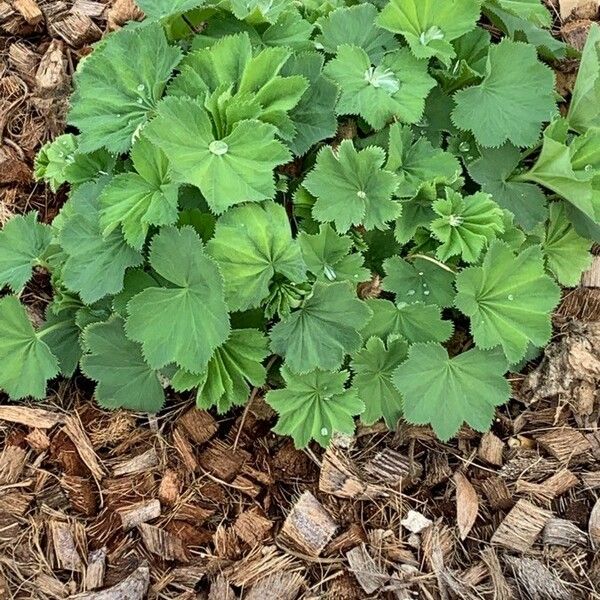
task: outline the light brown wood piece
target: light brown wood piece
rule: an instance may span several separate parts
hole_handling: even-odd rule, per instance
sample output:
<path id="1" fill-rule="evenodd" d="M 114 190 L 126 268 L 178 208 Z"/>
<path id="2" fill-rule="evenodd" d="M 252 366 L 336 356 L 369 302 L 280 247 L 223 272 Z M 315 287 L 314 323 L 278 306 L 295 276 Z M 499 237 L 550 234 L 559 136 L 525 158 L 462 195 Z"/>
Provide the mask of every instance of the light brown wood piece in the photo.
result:
<path id="1" fill-rule="evenodd" d="M 174 469 L 168 468 L 163 475 L 158 492 L 158 497 L 161 503 L 168 506 L 172 506 L 176 504 L 177 500 L 179 499 L 182 483 L 179 473 Z"/>
<path id="2" fill-rule="evenodd" d="M 35 26 L 43 20 L 43 14 L 35 0 L 13 0 L 12 4 L 14 9 L 19 12 L 28 24 Z"/>
<path id="3" fill-rule="evenodd" d="M 479 507 L 479 498 L 473 486 L 467 478 L 462 472 L 458 471 L 453 476 L 456 488 L 456 503 L 457 523 L 461 540 L 465 540 L 472 528 L 478 515 Z"/>
<path id="4" fill-rule="evenodd" d="M 491 432 L 486 432 L 482 437 L 478 449 L 478 456 L 483 460 L 491 464 L 498 466 L 502 466 L 503 462 L 503 454 L 504 444 L 501 439 Z"/>
<path id="5" fill-rule="evenodd" d="M 82 427 L 81 423 L 76 415 L 68 415 L 65 420 L 63 431 L 71 440 L 75 446 L 80 457 L 95 478 L 101 480 L 107 473 L 95 452 L 87 434 Z"/>
<path id="6" fill-rule="evenodd" d="M 589 518 L 588 527 L 588 531 L 592 547 L 597 551 L 600 547 L 600 499 L 598 499 L 594 505 Z"/>
<path id="7" fill-rule="evenodd" d="M 266 576 L 258 581 L 252 588 L 244 598 L 244 600 L 296 600 L 304 584 L 304 577 L 299 573 L 290 573 L 281 571 Z"/>
<path id="8" fill-rule="evenodd" d="M 161 507 L 159 499 L 153 499 L 144 501 L 116 510 L 121 519 L 122 527 L 124 531 L 129 531 L 139 525 L 160 517 L 161 513 Z"/>
<path id="9" fill-rule="evenodd" d="M 581 284 L 586 287 L 600 288 L 600 256 L 594 256 L 593 259 L 592 264 L 588 270 L 583 274 Z"/>
<path id="10" fill-rule="evenodd" d="M 189 555 L 181 539 L 158 527 L 145 523 L 141 523 L 137 528 L 147 549 L 165 560 L 177 560 L 183 562 L 189 562 Z"/>
<path id="11" fill-rule="evenodd" d="M 36 89 L 37 95 L 44 99 L 58 98 L 63 96 L 68 93 L 70 81 L 66 71 L 67 62 L 63 50 L 63 43 L 57 40 L 53 40 L 40 60 L 35 76 Z M 37 427 L 43 427 L 38 424 Z"/>
<path id="12" fill-rule="evenodd" d="M 75 1 L 71 9 L 72 12 L 78 12 L 94 19 L 104 19 L 107 8 L 107 4 L 92 0 L 75 0 Z"/>
<path id="13" fill-rule="evenodd" d="M 61 19 L 50 23 L 48 27 L 50 33 L 54 36 L 59 37 L 65 41 L 68 45 L 74 48 L 80 48 L 99 40 L 102 36 L 102 31 L 88 15 L 77 12 L 73 12 L 68 14 Z"/>
<path id="14" fill-rule="evenodd" d="M 579 479 L 568 469 L 563 469 L 541 483 L 535 483 L 520 479 L 517 481 L 516 490 L 519 493 L 526 493 L 530 494 L 537 500 L 541 502 L 548 502 L 565 493 L 570 489 L 579 483 Z"/>
<path id="15" fill-rule="evenodd" d="M 10 485 L 18 482 L 23 472 L 27 460 L 28 452 L 16 445 L 5 445 L 0 455 L 0 485 Z"/>
<path id="16" fill-rule="evenodd" d="M 492 544 L 501 546 L 517 552 L 525 552 L 531 548 L 536 539 L 552 516 L 552 513 L 536 506 L 524 499 L 520 499 L 500 524 L 494 533 L 491 539 Z"/>
<path id="17" fill-rule="evenodd" d="M 271 531 L 273 524 L 258 508 L 255 507 L 239 514 L 233 526 L 236 535 L 250 546 L 252 547 L 258 544 L 267 538 Z"/>
<path id="18" fill-rule="evenodd" d="M 511 567 L 514 577 L 519 583 L 519 587 L 523 592 L 523 597 L 530 598 L 545 598 L 555 600 L 572 600 L 574 589 L 568 590 L 563 582 L 539 560 L 526 557 L 521 558 L 508 555 L 504 557 L 505 562 Z"/>
<path id="19" fill-rule="evenodd" d="M 131 458 L 120 462 L 113 467 L 113 474 L 115 477 L 119 476 L 136 474 L 145 472 L 152 469 L 157 466 L 159 461 L 155 448 L 150 448 L 149 450 Z"/>
<path id="20" fill-rule="evenodd" d="M 183 432 L 182 427 L 175 426 L 173 430 L 173 445 L 181 458 L 183 464 L 188 471 L 192 473 L 198 471 L 199 465 L 195 455 L 193 446 Z"/>
<path id="21" fill-rule="evenodd" d="M 29 82 L 32 82 L 41 56 L 35 52 L 30 46 L 21 42 L 15 42 L 9 46 L 9 62 L 12 67 Z"/>
<path id="22" fill-rule="evenodd" d="M 69 597 L 69 600 L 143 600 L 146 596 L 150 583 L 150 571 L 147 563 L 144 562 L 124 580 L 108 589 L 96 592 L 89 592 Z"/>
<path id="23" fill-rule="evenodd" d="M 365 465 L 365 471 L 383 482 L 393 485 L 397 485 L 415 480 L 420 478 L 422 473 L 422 466 L 417 462 L 390 448 L 387 448 L 377 453 L 374 458 Z"/>
<path id="24" fill-rule="evenodd" d="M 23 516 L 27 511 L 33 499 L 33 495 L 20 492 L 8 492 L 0 496 L 0 517 L 4 517 L 8 515 L 13 516 Z"/>
<path id="25" fill-rule="evenodd" d="M 208 596 L 208 600 L 238 600 L 236 595 L 226 578 L 219 574 L 211 586 Z"/>
<path id="26" fill-rule="evenodd" d="M 84 591 L 92 591 L 103 587 L 106 568 L 107 549 L 103 547 L 90 553 L 88 557 L 87 566 L 83 583 Z"/>
<path id="27" fill-rule="evenodd" d="M 349 565 L 349 570 L 353 573 L 363 590 L 368 594 L 372 594 L 386 584 L 390 579 L 389 574 L 379 567 L 373 558 L 367 550 L 366 545 L 363 543 L 349 551 L 346 555 Z"/>
<path id="28" fill-rule="evenodd" d="M 56 425 L 64 422 L 65 416 L 60 414 L 42 409 L 7 405 L 5 406 L 0 406 L 0 420 L 21 424 L 31 428 L 49 429 Z"/>
<path id="29" fill-rule="evenodd" d="M 250 454 L 246 451 L 239 448 L 234 451 L 230 446 L 219 440 L 212 442 L 201 454 L 199 460 L 201 467 L 206 471 L 219 479 L 229 482 L 233 481 L 241 469 L 244 463 L 250 459 Z"/>
<path id="30" fill-rule="evenodd" d="M 182 428 L 184 432 L 191 441 L 199 445 L 206 443 L 216 434 L 218 427 L 215 419 L 206 411 L 193 408 L 186 412 L 177 420 L 177 424 Z"/>
<path id="31" fill-rule="evenodd" d="M 112 31 L 119 28 L 130 21 L 139 21 L 144 17 L 144 13 L 137 7 L 134 0 L 114 0 L 111 5 L 107 13 L 108 27 L 110 31 Z"/>
<path id="32" fill-rule="evenodd" d="M 50 446 L 50 439 L 47 434 L 43 429 L 33 428 L 28 434 L 25 439 L 33 450 L 38 453 L 46 451 Z"/>
<path id="33" fill-rule="evenodd" d="M 293 506 L 284 523 L 280 535 L 288 542 L 310 556 L 318 556 L 336 532 L 337 525 L 330 515 L 312 493 L 305 491 Z"/>
<path id="34" fill-rule="evenodd" d="M 231 484 L 233 486 L 240 491 L 246 495 L 251 498 L 256 498 L 260 494 L 262 490 L 261 486 L 247 477 L 243 475 L 237 475 Z"/>
<path id="35" fill-rule="evenodd" d="M 543 541 L 544 545 L 554 545 L 566 547 L 571 547 L 576 545 L 585 546 L 587 545 L 588 536 L 571 521 L 564 519 L 556 518 L 552 518 L 547 523 L 543 531 Z"/>
<path id="36" fill-rule="evenodd" d="M 66 522 L 54 519 L 49 522 L 50 536 L 52 541 L 52 545 L 58 568 L 71 571 L 80 572 L 84 571 L 84 566 L 80 556 L 77 550 L 73 532 L 70 524 Z"/>
<path id="37" fill-rule="evenodd" d="M 71 475 L 63 475 L 60 480 L 60 484 L 72 507 L 75 511 L 89 517 L 95 515 L 97 511 L 97 491 L 95 486 L 92 481 L 88 478 Z"/>
<path id="38" fill-rule="evenodd" d="M 589 442 L 581 432 L 571 427 L 563 427 L 551 430 L 541 435 L 536 437 L 536 441 L 549 453 L 561 462 L 567 461 L 586 452 L 590 451 L 591 447 Z"/>

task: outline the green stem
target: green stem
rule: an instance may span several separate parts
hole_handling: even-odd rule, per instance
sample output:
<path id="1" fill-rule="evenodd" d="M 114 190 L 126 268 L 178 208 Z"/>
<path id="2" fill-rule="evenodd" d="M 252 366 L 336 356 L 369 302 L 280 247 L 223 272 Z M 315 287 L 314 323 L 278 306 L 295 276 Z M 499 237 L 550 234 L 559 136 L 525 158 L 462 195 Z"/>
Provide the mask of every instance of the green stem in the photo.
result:
<path id="1" fill-rule="evenodd" d="M 60 323 L 55 323 L 55 324 L 45 328 L 37 331 L 37 337 L 41 339 L 42 338 L 48 334 L 54 331 L 60 330 L 64 327 L 64 323 L 62 322 L 58 322 Z"/>
<path id="2" fill-rule="evenodd" d="M 457 272 L 444 263 L 432 257 L 422 254 L 412 254 L 407 257 L 412 259 L 416 258 L 420 258 L 426 260 L 435 264 L 441 268 L 451 273 L 455 274 Z"/>

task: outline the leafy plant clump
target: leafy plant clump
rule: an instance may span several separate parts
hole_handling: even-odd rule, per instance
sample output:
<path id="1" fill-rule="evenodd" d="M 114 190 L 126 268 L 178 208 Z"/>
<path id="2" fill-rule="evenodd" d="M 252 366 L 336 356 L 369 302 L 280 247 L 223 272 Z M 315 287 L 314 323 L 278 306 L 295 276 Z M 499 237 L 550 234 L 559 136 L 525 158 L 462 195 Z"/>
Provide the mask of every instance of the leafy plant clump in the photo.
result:
<path id="1" fill-rule="evenodd" d="M 416 424 L 430 423 L 442 440 L 454 436 L 464 422 L 483 432 L 511 393 L 504 374 L 547 344 L 551 334 L 551 314 L 560 299 L 560 285 L 575 285 L 590 262 L 590 244 L 600 240 L 600 27 L 591 29 L 568 112 L 559 113 L 551 62 L 573 53 L 550 35 L 551 16 L 540 0 L 380 0 L 371 2 L 265 0 L 138 0 L 147 18 L 105 38 L 78 67 L 69 118 L 73 130 L 42 148 L 35 173 L 55 190 L 68 184 L 69 199 L 51 224 L 40 223 L 35 212 L 12 218 L 0 233 L 0 284 L 11 291 L 0 300 L 0 387 L 14 399 L 44 396 L 47 380 L 80 370 L 96 384 L 95 398 L 102 406 L 152 412 L 163 407 L 166 389 L 196 392 L 198 406 L 224 412 L 247 402 L 252 387 L 270 386 L 265 399 L 280 416 L 275 430 L 303 447 L 313 439 L 325 446 L 335 433 L 353 433 L 356 415 L 367 425 L 382 419 L 393 429 L 401 417 Z M 41 326 L 35 327 L 19 297 L 37 267 L 50 273 L 54 295 Z"/>

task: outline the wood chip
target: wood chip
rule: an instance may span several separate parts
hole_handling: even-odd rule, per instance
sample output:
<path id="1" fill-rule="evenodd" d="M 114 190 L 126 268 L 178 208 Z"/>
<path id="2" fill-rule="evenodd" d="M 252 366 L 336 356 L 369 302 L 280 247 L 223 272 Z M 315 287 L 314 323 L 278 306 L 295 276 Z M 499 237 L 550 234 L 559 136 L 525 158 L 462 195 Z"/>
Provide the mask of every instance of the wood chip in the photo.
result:
<path id="1" fill-rule="evenodd" d="M 562 469 L 540 484 L 520 479 L 516 482 L 516 492 L 529 494 L 535 499 L 541 502 L 549 502 L 555 498 L 565 493 L 579 482 L 578 478 L 570 471 L 566 469 Z"/>
<path id="2" fill-rule="evenodd" d="M 129 531 L 139 525 L 160 517 L 161 513 L 161 505 L 158 499 L 147 500 L 116 510 L 121 519 L 122 527 L 124 531 Z"/>
<path id="3" fill-rule="evenodd" d="M 177 560 L 183 562 L 189 562 L 189 557 L 186 549 L 181 539 L 158 527 L 145 523 L 138 525 L 138 530 L 146 547 L 149 551 L 165 560 Z"/>
<path id="4" fill-rule="evenodd" d="M 43 19 L 43 14 L 35 0 L 13 0 L 12 2 L 13 8 L 20 13 L 27 23 L 34 26 L 40 23 Z"/>
<path id="5" fill-rule="evenodd" d="M 90 553 L 88 557 L 87 564 L 83 585 L 85 591 L 91 591 L 96 590 L 102 587 L 104 583 L 106 565 L 107 549 L 103 547 Z"/>
<path id="6" fill-rule="evenodd" d="M 600 288 L 600 256 L 594 256 L 591 267 L 583 274 L 581 284 L 586 287 L 596 288 Z"/>
<path id="7" fill-rule="evenodd" d="M 234 452 L 231 447 L 219 440 L 211 443 L 200 455 L 199 462 L 202 468 L 209 473 L 222 480 L 228 482 L 232 482 L 241 469 L 244 463 L 250 459 L 250 454 L 244 450 L 238 448 Z"/>
<path id="8" fill-rule="evenodd" d="M 382 569 L 368 552 L 365 544 L 363 543 L 349 551 L 346 555 L 349 565 L 349 570 L 353 573 L 363 590 L 368 594 L 372 594 L 386 584 L 390 578 L 389 574 Z"/>
<path id="9" fill-rule="evenodd" d="M 560 32 L 564 41 L 581 52 L 584 48 L 586 43 L 590 28 L 593 22 L 587 19 L 583 19 L 581 20 L 576 20 L 566 23 L 561 27 Z"/>
<path id="10" fill-rule="evenodd" d="M 244 598 L 244 600 L 296 600 L 305 582 L 303 576 L 299 573 L 290 573 L 281 571 L 268 575 L 256 583 Z"/>
<path id="11" fill-rule="evenodd" d="M 481 557 L 488 570 L 493 590 L 494 590 L 494 600 L 515 600 L 513 592 L 504 575 L 501 564 L 495 551 L 492 547 L 488 546 L 481 552 Z"/>
<path id="12" fill-rule="evenodd" d="M 173 430 L 173 445 L 181 458 L 184 465 L 189 472 L 193 473 L 197 471 L 199 467 L 199 465 L 195 455 L 193 446 L 183 432 L 182 428 L 175 426 Z"/>
<path id="13" fill-rule="evenodd" d="M 88 15 L 77 12 L 73 12 L 68 14 L 63 18 L 49 24 L 48 31 L 55 37 L 59 37 L 65 41 L 68 45 L 74 48 L 80 48 L 99 40 L 102 36 L 102 31 Z"/>
<path id="14" fill-rule="evenodd" d="M 542 600 L 572 600 L 575 596 L 566 588 L 564 583 L 543 564 L 539 560 L 530 558 L 520 558 L 507 555 L 505 560 L 511 568 L 522 592 L 522 597 Z"/>
<path id="15" fill-rule="evenodd" d="M 28 510 L 34 495 L 20 492 L 11 492 L 0 495 L 0 518 L 9 515 L 17 517 L 23 516 Z"/>
<path id="16" fill-rule="evenodd" d="M 524 499 L 520 499 L 504 519 L 494 533 L 491 539 L 492 544 L 501 546 L 517 552 L 525 552 L 530 549 L 548 521 L 552 517 L 552 513 L 536 506 Z"/>
<path id="17" fill-rule="evenodd" d="M 600 547 L 600 499 L 598 499 L 594 505 L 589 518 L 588 527 L 588 531 L 592 547 L 597 551 Z"/>
<path id="18" fill-rule="evenodd" d="M 177 470 L 168 468 L 162 477 L 158 492 L 158 497 L 161 503 L 168 506 L 174 506 L 179 498 L 182 484 L 181 478 Z"/>
<path id="19" fill-rule="evenodd" d="M 21 406 L 6 405 L 0 407 L 0 420 L 21 424 L 33 428 L 48 429 L 64 422 L 64 415 L 46 410 L 37 408 L 32 408 Z"/>
<path id="20" fill-rule="evenodd" d="M 543 541 L 544 545 L 553 545 L 566 547 L 568 548 L 576 545 L 587 546 L 587 535 L 571 521 L 565 519 L 555 518 L 551 518 L 547 523 L 543 531 Z"/>
<path id="21" fill-rule="evenodd" d="M 592 490 L 600 488 L 600 471 L 593 471 L 589 472 L 585 472 L 580 474 L 581 479 L 587 489 Z"/>
<path id="22" fill-rule="evenodd" d="M 536 437 L 536 440 L 544 449 L 561 462 L 565 462 L 590 450 L 591 448 L 590 443 L 581 432 L 571 427 L 561 427 L 563 428 L 554 429 Z"/>
<path id="23" fill-rule="evenodd" d="M 337 524 L 310 491 L 305 491 L 293 506 L 284 523 L 280 535 L 289 543 L 297 547 L 310 556 L 318 556 L 333 536 L 337 528 Z"/>
<path id="24" fill-rule="evenodd" d="M 86 432 L 83 429 L 81 423 L 76 415 L 68 415 L 65 419 L 63 430 L 71 440 L 75 446 L 80 457 L 92 474 L 97 480 L 101 480 L 107 472 L 104 468 L 95 452 Z"/>
<path id="25" fill-rule="evenodd" d="M 396 485 L 409 483 L 419 478 L 422 474 L 422 466 L 418 463 L 389 448 L 386 448 L 380 452 L 370 461 L 365 466 L 365 471 L 381 480 L 387 484 Z"/>
<path id="26" fill-rule="evenodd" d="M 188 438 L 195 443 L 199 445 L 206 443 L 215 435 L 218 429 L 216 421 L 212 415 L 206 411 L 193 408 L 186 412 L 177 420 L 177 424 L 181 427 Z"/>
<path id="27" fill-rule="evenodd" d="M 207 600 L 238 600 L 236 595 L 226 578 L 222 575 L 218 575 L 214 582 L 211 585 Z"/>
<path id="28" fill-rule="evenodd" d="M 85 593 L 72 596 L 68 600 L 143 600 L 146 596 L 150 583 L 150 571 L 147 563 L 143 563 L 126 578 L 119 583 L 103 591 Z"/>
<path id="29" fill-rule="evenodd" d="M 502 466 L 503 462 L 503 454 L 504 444 L 501 439 L 491 432 L 486 432 L 482 437 L 478 449 L 478 456 L 483 460 L 490 464 L 498 466 Z"/>
<path id="30" fill-rule="evenodd" d="M 120 462 L 115 466 L 113 468 L 113 475 L 115 476 L 131 475 L 145 472 L 152 469 L 158 465 L 159 461 L 156 449 L 152 448 L 145 452 L 129 459 Z"/>
<path id="31" fill-rule="evenodd" d="M 18 482 L 23 472 L 27 460 L 28 452 L 18 446 L 12 445 L 5 445 L 0 455 L 0 486 L 13 484 Z"/>
<path id="32" fill-rule="evenodd" d="M 47 434 L 43 429 L 33 428 L 28 434 L 25 438 L 28 443 L 33 450 L 38 453 L 44 452 L 49 449 L 50 445 L 50 439 Z"/>
<path id="33" fill-rule="evenodd" d="M 233 526 L 233 528 L 238 537 L 252 547 L 258 544 L 267 538 L 271 531 L 273 524 L 258 508 L 255 507 L 239 514 Z"/>
<path id="34" fill-rule="evenodd" d="M 257 498 L 262 491 L 261 486 L 247 477 L 238 474 L 232 482 L 231 485 L 243 493 L 251 498 Z"/>
<path id="35" fill-rule="evenodd" d="M 86 15 L 94 19 L 104 19 L 107 8 L 107 4 L 92 0 L 75 0 L 70 12 L 74 12 Z"/>
<path id="36" fill-rule="evenodd" d="M 457 523 L 461 540 L 465 540 L 473 527 L 479 511 L 479 501 L 478 496 L 473 486 L 463 473 L 457 471 L 453 477 L 456 487 L 456 503 Z"/>
<path id="37" fill-rule="evenodd" d="M 52 545 L 58 568 L 71 571 L 81 572 L 85 569 L 80 556 L 77 550 L 73 532 L 70 524 L 66 522 L 53 519 L 49 523 L 50 536 L 52 541 Z"/>
<path id="38" fill-rule="evenodd" d="M 95 486 L 89 478 L 72 475 L 63 475 L 60 480 L 61 487 L 69 501 L 73 510 L 86 516 L 91 517 L 97 513 L 98 503 L 97 491 Z"/>
<path id="39" fill-rule="evenodd" d="M 108 26 L 109 30 L 112 31 L 119 28 L 130 21 L 139 21 L 144 17 L 144 13 L 139 9 L 134 0 L 113 0 L 107 14 Z"/>
<path id="40" fill-rule="evenodd" d="M 53 40 L 48 47 L 46 51 L 41 59 L 35 75 L 36 92 L 39 97 L 48 99 L 64 97 L 68 93 L 70 84 L 70 79 L 66 72 L 67 64 L 63 49 L 63 43 L 57 40 Z M 36 424 L 35 427 L 42 427 L 42 425 Z"/>
<path id="41" fill-rule="evenodd" d="M 319 478 L 319 488 L 322 492 L 342 498 L 348 498 L 360 500 L 366 500 L 376 498 L 386 494 L 384 489 L 366 482 L 348 456 L 336 447 L 330 446 L 326 451 L 323 457 Z"/>
<path id="42" fill-rule="evenodd" d="M 573 17 L 579 18 L 594 19 L 597 17 L 600 4 L 600 0 L 558 0 L 558 3 L 560 11 L 560 16 L 563 21 Z"/>

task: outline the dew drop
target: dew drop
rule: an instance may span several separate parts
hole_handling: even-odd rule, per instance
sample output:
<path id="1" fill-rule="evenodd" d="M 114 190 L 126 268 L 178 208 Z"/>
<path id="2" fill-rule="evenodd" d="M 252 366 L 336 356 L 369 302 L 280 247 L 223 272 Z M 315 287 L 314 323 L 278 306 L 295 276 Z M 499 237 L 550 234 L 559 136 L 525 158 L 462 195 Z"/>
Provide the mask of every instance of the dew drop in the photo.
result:
<path id="1" fill-rule="evenodd" d="M 509 301 L 513 301 L 514 299 L 514 298 L 513 294 L 509 294 L 507 297 L 507 298 Z"/>
<path id="2" fill-rule="evenodd" d="M 465 152 L 469 151 L 470 147 L 470 145 L 466 142 L 461 142 L 458 148 L 460 152 Z"/>
<path id="3" fill-rule="evenodd" d="M 138 98 L 137 103 L 137 104 L 142 105 L 144 101 L 143 98 Z"/>
<path id="4" fill-rule="evenodd" d="M 320 432 L 322 436 L 327 436 L 329 432 L 327 428 L 325 427 L 323 427 Z"/>
<path id="5" fill-rule="evenodd" d="M 228 144 L 221 140 L 213 140 L 209 145 L 209 151 L 216 155 L 225 155 L 228 151 Z"/>
<path id="6" fill-rule="evenodd" d="M 407 295 L 410 296 L 414 295 L 417 292 L 413 289 L 409 289 L 407 292 Z"/>
<path id="7" fill-rule="evenodd" d="M 140 92 L 144 92 L 145 90 L 145 85 L 143 84 L 141 84 L 137 86 L 137 91 Z"/>
<path id="8" fill-rule="evenodd" d="M 591 164 L 587 164 L 584 169 L 587 172 L 591 172 L 593 170 L 593 166 Z"/>
<path id="9" fill-rule="evenodd" d="M 357 193 L 357 196 L 361 199 L 365 200 L 367 196 L 365 192 L 361 190 L 360 189 Z"/>
<path id="10" fill-rule="evenodd" d="M 423 276 L 424 274 L 424 272 L 420 271 L 418 273 L 419 276 Z"/>
<path id="11" fill-rule="evenodd" d="M 430 295 L 430 291 L 428 290 L 426 290 L 422 293 L 426 296 Z"/>

